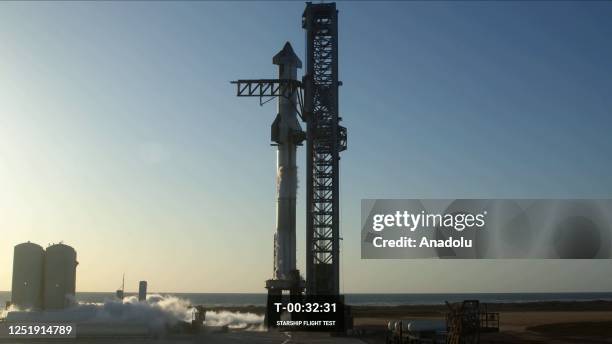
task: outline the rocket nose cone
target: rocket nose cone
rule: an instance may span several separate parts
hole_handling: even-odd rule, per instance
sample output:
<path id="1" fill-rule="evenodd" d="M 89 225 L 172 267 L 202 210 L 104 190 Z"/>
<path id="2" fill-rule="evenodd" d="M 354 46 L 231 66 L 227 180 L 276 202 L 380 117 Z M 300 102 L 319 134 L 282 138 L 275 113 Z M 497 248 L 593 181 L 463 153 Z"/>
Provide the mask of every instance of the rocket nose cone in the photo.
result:
<path id="1" fill-rule="evenodd" d="M 273 64 L 279 65 L 286 64 L 290 64 L 295 66 L 298 68 L 302 68 L 302 63 L 298 56 L 295 53 L 290 43 L 286 42 L 282 50 L 273 57 Z"/>

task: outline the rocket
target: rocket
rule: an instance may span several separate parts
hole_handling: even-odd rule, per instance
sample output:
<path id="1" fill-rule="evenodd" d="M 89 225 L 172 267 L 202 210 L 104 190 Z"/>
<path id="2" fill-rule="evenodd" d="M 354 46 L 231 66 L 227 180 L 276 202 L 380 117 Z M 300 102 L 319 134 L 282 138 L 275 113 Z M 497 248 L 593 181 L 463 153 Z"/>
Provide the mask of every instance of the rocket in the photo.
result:
<path id="1" fill-rule="evenodd" d="M 306 138 L 299 122 L 296 107 L 298 95 L 294 92 L 290 98 L 284 97 L 278 97 L 277 115 L 271 126 L 271 140 L 275 142 L 277 149 L 276 194 L 277 198 L 276 215 L 276 230 L 274 244 L 274 280 L 288 280 L 292 278 L 292 271 L 296 271 L 296 210 L 297 176 L 296 155 L 297 147 Z M 302 67 L 302 63 L 293 50 L 288 41 L 281 51 L 273 57 L 273 64 L 278 65 L 278 79 L 288 79 L 297 80 L 297 69 Z"/>

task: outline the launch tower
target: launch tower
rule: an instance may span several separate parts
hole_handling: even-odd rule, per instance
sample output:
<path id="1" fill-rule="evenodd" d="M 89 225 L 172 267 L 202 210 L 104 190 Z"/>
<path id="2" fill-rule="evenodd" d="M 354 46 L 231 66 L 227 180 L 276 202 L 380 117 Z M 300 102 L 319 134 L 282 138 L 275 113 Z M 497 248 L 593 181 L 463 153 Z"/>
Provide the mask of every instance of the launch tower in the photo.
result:
<path id="1" fill-rule="evenodd" d="M 347 129 L 340 125 L 338 90 L 341 83 L 338 78 L 338 17 L 335 3 L 312 4 L 308 2 L 302 18 L 302 26 L 306 33 L 306 70 L 301 82 L 297 78 L 297 68 L 301 68 L 301 63 L 288 42 L 273 59 L 273 63 L 279 66 L 278 79 L 257 79 L 233 81 L 237 88 L 237 96 L 259 97 L 261 106 L 271 98 L 278 98 L 278 114 L 272 125 L 272 139 L 277 146 L 277 226 L 274 245 L 275 257 L 273 278 L 265 283 L 270 295 L 279 295 L 288 290 L 292 297 L 298 297 L 305 290 L 307 295 L 339 295 L 340 238 L 339 231 L 339 154 L 347 148 Z M 295 198 L 297 187 L 295 158 L 296 148 L 306 138 L 306 283 L 302 280 L 295 264 Z M 297 116 L 306 123 L 306 132 L 302 132 Z"/>

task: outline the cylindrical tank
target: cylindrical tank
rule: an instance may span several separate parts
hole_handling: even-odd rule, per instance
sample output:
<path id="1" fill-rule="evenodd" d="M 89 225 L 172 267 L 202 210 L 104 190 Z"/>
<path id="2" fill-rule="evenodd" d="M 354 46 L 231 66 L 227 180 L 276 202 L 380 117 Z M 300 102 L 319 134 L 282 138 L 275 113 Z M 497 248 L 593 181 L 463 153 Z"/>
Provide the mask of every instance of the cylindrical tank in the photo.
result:
<path id="1" fill-rule="evenodd" d="M 147 281 L 140 281 L 139 284 L 139 288 L 138 297 L 139 301 L 146 301 L 147 291 Z"/>
<path id="2" fill-rule="evenodd" d="M 71 304 L 74 300 L 76 279 L 76 268 L 78 263 L 76 260 L 76 251 L 70 246 L 63 244 L 57 244 L 47 247 L 45 257 L 44 282 L 44 306 L 45 310 L 61 309 L 65 308 Z"/>
<path id="3" fill-rule="evenodd" d="M 28 242 L 19 244 L 14 247 L 11 303 L 16 306 L 22 309 L 41 309 L 43 305 L 43 281 L 44 261 L 45 253 L 42 247 L 33 243 Z"/>
<path id="4" fill-rule="evenodd" d="M 393 330 L 399 333 L 400 329 L 404 333 L 432 332 L 441 332 L 446 330 L 446 320 L 430 319 L 421 319 L 411 320 L 403 319 L 405 320 L 390 321 L 388 325 L 390 329 L 393 322 Z"/>

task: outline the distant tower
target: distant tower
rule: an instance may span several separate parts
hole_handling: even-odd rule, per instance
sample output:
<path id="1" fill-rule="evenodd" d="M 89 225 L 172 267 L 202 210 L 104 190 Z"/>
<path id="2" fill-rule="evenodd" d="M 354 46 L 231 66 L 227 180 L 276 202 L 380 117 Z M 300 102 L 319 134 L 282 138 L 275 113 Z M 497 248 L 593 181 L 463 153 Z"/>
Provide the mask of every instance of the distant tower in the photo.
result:
<path id="1" fill-rule="evenodd" d="M 139 284 L 139 288 L 138 297 L 139 301 L 146 301 L 147 293 L 147 281 L 140 281 Z"/>
<path id="2" fill-rule="evenodd" d="M 74 301 L 76 282 L 76 268 L 78 264 L 76 257 L 76 251 L 70 246 L 61 243 L 47 247 L 45 257 L 44 282 L 44 308 L 48 310 L 63 309 L 70 305 Z"/>
<path id="3" fill-rule="evenodd" d="M 13 268 L 11 298 L 11 303 L 21 309 L 42 309 L 43 305 L 43 281 L 44 261 L 45 253 L 42 247 L 33 243 L 28 242 L 14 246 Z"/>
<path id="4" fill-rule="evenodd" d="M 116 290 L 116 296 L 119 300 L 123 300 L 124 298 L 124 292 L 125 278 L 125 274 L 123 274 L 122 279 L 122 284 L 120 289 Z"/>

